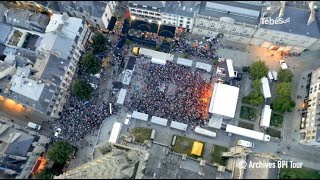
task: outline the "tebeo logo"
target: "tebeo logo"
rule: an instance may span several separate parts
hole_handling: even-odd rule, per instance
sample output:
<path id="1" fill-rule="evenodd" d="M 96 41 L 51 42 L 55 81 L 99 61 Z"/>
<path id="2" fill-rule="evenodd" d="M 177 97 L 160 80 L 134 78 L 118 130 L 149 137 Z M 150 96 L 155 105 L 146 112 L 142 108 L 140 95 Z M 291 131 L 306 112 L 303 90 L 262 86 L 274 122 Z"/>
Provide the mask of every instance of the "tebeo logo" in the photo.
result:
<path id="1" fill-rule="evenodd" d="M 278 17 L 275 19 L 271 19 L 271 17 L 268 17 L 264 18 L 260 18 L 260 23 L 263 24 L 269 25 L 280 24 L 284 24 L 290 22 L 290 17 L 286 19 L 280 18 L 282 17 Z"/>

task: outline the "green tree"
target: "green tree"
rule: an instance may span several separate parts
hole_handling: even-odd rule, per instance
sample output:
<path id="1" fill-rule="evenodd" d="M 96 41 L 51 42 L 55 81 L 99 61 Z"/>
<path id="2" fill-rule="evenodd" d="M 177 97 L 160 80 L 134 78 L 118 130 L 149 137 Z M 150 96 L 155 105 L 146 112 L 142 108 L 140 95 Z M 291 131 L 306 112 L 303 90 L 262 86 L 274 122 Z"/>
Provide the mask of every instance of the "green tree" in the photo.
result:
<path id="1" fill-rule="evenodd" d="M 290 99 L 292 98 L 288 97 L 275 97 L 277 98 L 273 101 L 272 105 L 272 109 L 275 111 L 283 113 L 286 112 L 291 112 L 292 110 L 295 106 L 295 102 Z"/>
<path id="2" fill-rule="evenodd" d="M 100 53 L 106 50 L 107 49 L 106 44 L 107 46 L 107 42 L 106 39 L 102 33 L 99 32 L 95 34 L 92 39 L 93 43 L 92 45 L 93 49 L 93 52 L 96 53 Z"/>
<path id="3" fill-rule="evenodd" d="M 69 142 L 65 141 L 59 141 L 61 142 L 56 142 L 53 146 L 49 148 L 47 152 L 47 156 L 49 159 L 49 160 L 54 162 L 58 164 L 62 164 L 62 165 L 66 163 L 71 157 L 73 150 L 72 146 Z"/>
<path id="4" fill-rule="evenodd" d="M 129 46 L 132 42 L 128 39 L 126 39 L 125 44 Z"/>
<path id="5" fill-rule="evenodd" d="M 250 68 L 250 73 L 253 79 L 256 80 L 254 79 L 258 79 L 260 80 L 261 78 L 266 76 L 268 72 L 268 68 L 265 64 L 265 63 L 261 61 L 256 61 L 258 62 L 253 63 Z"/>
<path id="6" fill-rule="evenodd" d="M 293 74 L 289 69 L 281 69 L 278 74 L 278 81 L 281 82 L 292 82 Z"/>
<path id="7" fill-rule="evenodd" d="M 156 45 L 156 51 L 160 51 L 160 45 Z"/>
<path id="8" fill-rule="evenodd" d="M 220 62 L 216 59 L 212 59 L 212 64 L 214 65 L 216 65 Z"/>
<path id="9" fill-rule="evenodd" d="M 292 88 L 291 85 L 291 83 L 288 83 L 285 82 L 281 83 L 277 83 L 276 88 L 276 94 L 281 97 L 287 97 L 289 96 L 290 98 Z"/>
<path id="10" fill-rule="evenodd" d="M 261 105 L 264 101 L 264 99 L 263 94 L 259 91 L 252 91 L 254 92 L 250 92 L 247 96 L 243 97 L 243 98 L 242 102 L 248 104 L 255 106 Z"/>
<path id="11" fill-rule="evenodd" d="M 53 175 L 53 173 L 49 170 L 51 169 L 46 168 L 44 169 L 39 173 L 37 173 L 34 175 L 35 179 L 51 179 Z"/>
<path id="12" fill-rule="evenodd" d="M 75 96 L 82 100 L 86 100 L 90 98 L 91 97 L 91 93 L 93 90 L 93 89 L 85 80 L 79 79 L 75 79 L 72 84 L 72 91 Z"/>
<path id="13" fill-rule="evenodd" d="M 81 60 L 81 63 L 84 67 L 86 71 L 87 72 L 91 74 L 95 74 L 99 72 L 101 68 L 101 63 L 97 57 L 95 57 L 92 53 L 88 53 L 84 55 L 83 56 Z"/>
<path id="14" fill-rule="evenodd" d="M 183 57 L 187 59 L 188 59 L 189 55 L 188 53 L 185 53 Z"/>
<path id="15" fill-rule="evenodd" d="M 253 88 L 258 91 L 261 91 L 262 84 L 260 79 L 257 79 L 253 81 L 252 84 L 252 88 Z"/>

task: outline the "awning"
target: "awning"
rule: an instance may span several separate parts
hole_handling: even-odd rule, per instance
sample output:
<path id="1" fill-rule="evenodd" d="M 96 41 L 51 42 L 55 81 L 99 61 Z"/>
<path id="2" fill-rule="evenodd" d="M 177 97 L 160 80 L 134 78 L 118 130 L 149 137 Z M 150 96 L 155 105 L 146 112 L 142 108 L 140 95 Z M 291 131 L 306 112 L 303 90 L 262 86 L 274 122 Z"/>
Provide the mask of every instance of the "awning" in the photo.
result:
<path id="1" fill-rule="evenodd" d="M 129 30 L 130 24 L 129 20 L 125 19 L 122 30 L 122 34 L 127 34 Z"/>
<path id="2" fill-rule="evenodd" d="M 198 141 L 194 141 L 192 149 L 191 154 L 199 156 L 201 156 L 203 147 L 203 143 L 197 142 Z"/>
<path id="3" fill-rule="evenodd" d="M 112 16 L 108 25 L 107 29 L 110 30 L 110 31 L 114 29 L 115 24 L 117 20 L 117 18 L 113 16 Z"/>
<path id="4" fill-rule="evenodd" d="M 135 20 L 131 22 L 130 30 L 131 29 L 139 30 L 147 32 L 157 33 L 159 24 L 151 23 L 139 20 Z"/>
<path id="5" fill-rule="evenodd" d="M 173 38 L 175 34 L 176 27 L 164 25 L 161 25 L 159 30 L 159 34 L 157 35 L 170 38 Z"/>

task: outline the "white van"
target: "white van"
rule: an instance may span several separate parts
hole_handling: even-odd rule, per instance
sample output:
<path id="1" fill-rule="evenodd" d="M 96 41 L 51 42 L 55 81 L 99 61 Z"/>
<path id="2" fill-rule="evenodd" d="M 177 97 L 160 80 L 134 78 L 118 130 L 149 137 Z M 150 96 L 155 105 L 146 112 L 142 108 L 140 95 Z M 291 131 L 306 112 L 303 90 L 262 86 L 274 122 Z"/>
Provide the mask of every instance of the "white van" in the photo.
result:
<path id="1" fill-rule="evenodd" d="M 277 78 L 278 75 L 277 72 L 273 70 L 272 73 L 272 74 L 274 81 L 275 81 L 279 80 Z"/>
<path id="2" fill-rule="evenodd" d="M 273 76 L 271 71 L 268 71 L 267 77 L 268 75 L 269 80 L 273 80 Z"/>
<path id="3" fill-rule="evenodd" d="M 242 140 L 238 140 L 237 145 L 246 147 L 250 148 L 254 148 L 254 143 L 248 141 Z"/>
<path id="4" fill-rule="evenodd" d="M 127 114 L 126 119 L 124 124 L 127 125 L 129 125 L 130 124 L 131 116 L 130 114 Z"/>
<path id="5" fill-rule="evenodd" d="M 29 121 L 27 126 L 33 129 L 40 130 L 41 128 L 41 126 L 31 122 L 30 123 Z"/>

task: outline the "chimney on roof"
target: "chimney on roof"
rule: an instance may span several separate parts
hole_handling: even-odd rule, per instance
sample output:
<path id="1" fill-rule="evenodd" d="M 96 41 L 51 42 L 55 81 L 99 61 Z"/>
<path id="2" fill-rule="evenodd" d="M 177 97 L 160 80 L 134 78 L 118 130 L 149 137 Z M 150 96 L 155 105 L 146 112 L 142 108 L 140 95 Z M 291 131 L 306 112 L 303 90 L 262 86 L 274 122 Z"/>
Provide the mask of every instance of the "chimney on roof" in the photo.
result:
<path id="1" fill-rule="evenodd" d="M 314 1 L 310 1 L 309 4 L 310 11 L 310 15 L 308 20 L 307 25 L 310 25 L 315 19 L 315 12 L 314 5 Z"/>
<path id="2" fill-rule="evenodd" d="M 283 17 L 285 9 L 285 5 L 286 1 L 280 1 L 281 4 L 280 9 L 279 16 L 277 17 Z"/>

